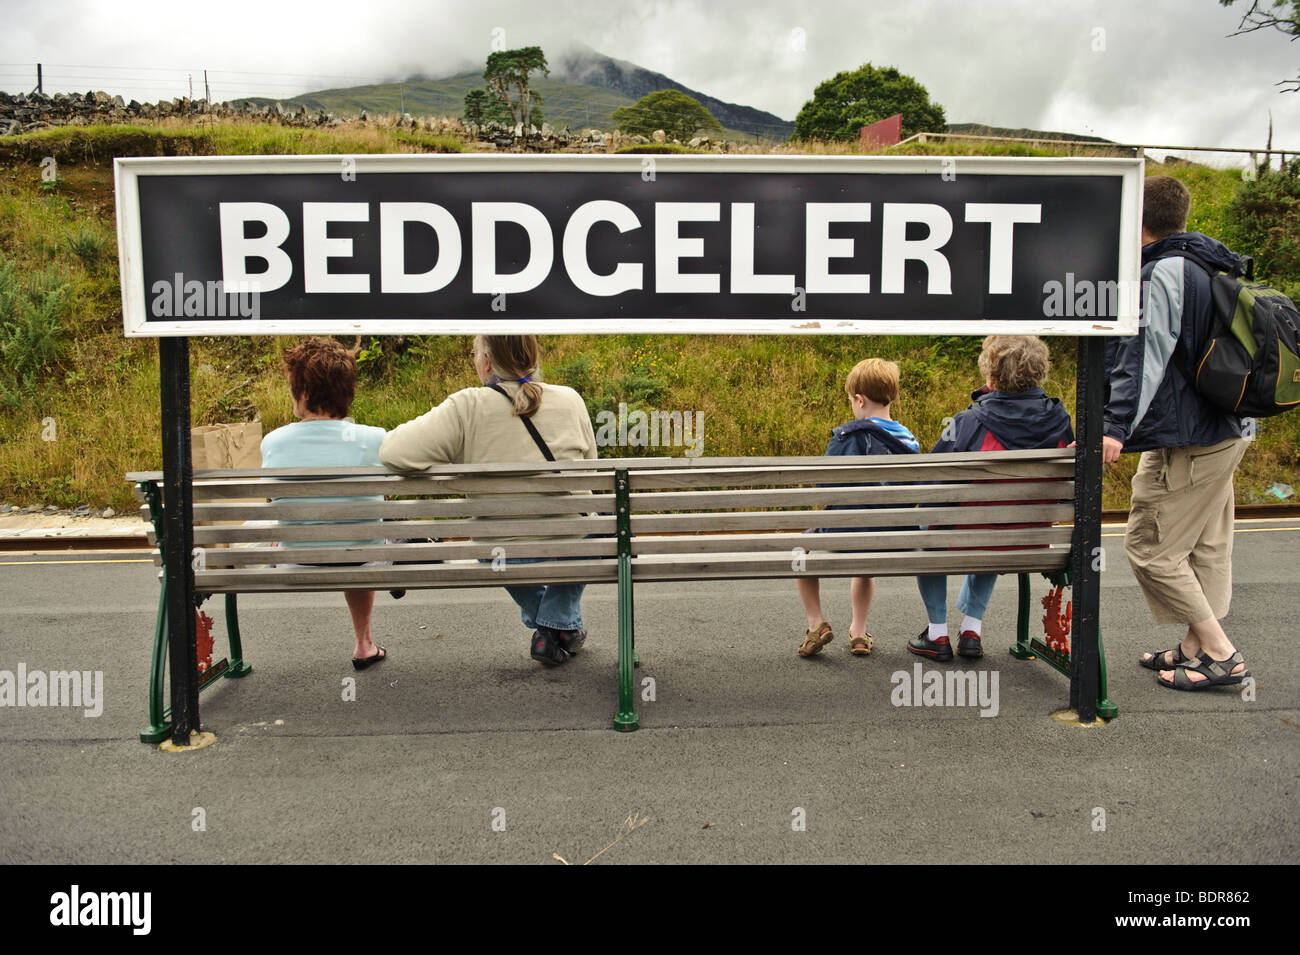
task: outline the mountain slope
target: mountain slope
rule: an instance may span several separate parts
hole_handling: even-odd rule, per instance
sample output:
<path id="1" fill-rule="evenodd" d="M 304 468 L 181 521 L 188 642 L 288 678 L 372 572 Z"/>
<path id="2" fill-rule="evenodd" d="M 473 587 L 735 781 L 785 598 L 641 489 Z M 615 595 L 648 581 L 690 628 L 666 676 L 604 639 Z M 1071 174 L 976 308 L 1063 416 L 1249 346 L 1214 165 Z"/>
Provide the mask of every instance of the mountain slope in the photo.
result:
<path id="1" fill-rule="evenodd" d="M 659 73 L 582 48 L 560 54 L 551 65 L 551 76 L 536 79 L 531 87 L 542 95 L 545 120 L 556 127 L 613 129 L 612 112 L 658 89 L 676 89 L 699 100 L 722 123 L 727 138 L 784 141 L 793 133 L 793 123 L 752 107 L 725 102 L 690 89 Z M 259 96 L 235 101 L 263 105 L 275 102 L 296 108 L 301 105 L 340 114 L 409 112 L 414 115 L 461 116 L 465 94 L 485 86 L 480 71 L 471 71 L 439 79 L 415 78 L 405 82 L 320 90 L 278 100 Z"/>
<path id="2" fill-rule="evenodd" d="M 560 54 L 551 66 L 552 77 L 561 76 L 576 84 L 603 87 L 618 92 L 634 101 L 652 92 L 663 89 L 675 89 L 698 100 L 727 128 L 739 130 L 757 138 L 782 141 L 790 138 L 795 125 L 770 113 L 746 106 L 729 103 L 691 89 L 662 74 L 650 71 L 629 62 L 611 58 L 584 46 Z"/>

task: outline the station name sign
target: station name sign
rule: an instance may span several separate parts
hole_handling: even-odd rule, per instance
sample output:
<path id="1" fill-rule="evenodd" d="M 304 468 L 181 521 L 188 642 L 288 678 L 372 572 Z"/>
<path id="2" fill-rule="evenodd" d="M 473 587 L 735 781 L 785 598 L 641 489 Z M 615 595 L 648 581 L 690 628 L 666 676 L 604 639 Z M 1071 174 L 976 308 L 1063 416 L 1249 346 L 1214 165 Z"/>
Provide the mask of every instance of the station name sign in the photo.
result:
<path id="1" fill-rule="evenodd" d="M 411 334 L 621 332 L 1117 335 L 1137 332 L 1142 162 L 1130 159 L 1014 159 L 985 157 L 378 155 L 373 156 L 118 158 L 115 167 L 125 332 L 129 336 L 292 334 Z"/>

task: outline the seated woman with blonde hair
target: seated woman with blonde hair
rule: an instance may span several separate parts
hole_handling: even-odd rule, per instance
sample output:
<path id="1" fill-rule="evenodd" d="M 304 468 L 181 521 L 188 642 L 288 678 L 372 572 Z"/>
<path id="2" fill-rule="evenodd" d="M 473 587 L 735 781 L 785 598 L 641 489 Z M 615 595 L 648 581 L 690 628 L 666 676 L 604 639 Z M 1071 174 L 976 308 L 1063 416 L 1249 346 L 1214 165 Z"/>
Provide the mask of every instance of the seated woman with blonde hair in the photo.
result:
<path id="1" fill-rule="evenodd" d="M 335 340 L 312 337 L 293 347 L 283 356 L 284 367 L 293 403 L 293 414 L 299 420 L 271 432 L 261 441 L 262 465 L 268 468 L 293 467 L 305 468 L 335 466 L 380 466 L 378 451 L 385 432 L 380 428 L 356 424 L 347 417 L 355 395 L 357 368 L 354 352 Z M 387 658 L 385 648 L 374 645 L 371 628 L 374 591 L 344 591 L 353 626 L 355 642 L 352 663 L 360 671 Z M 285 541 L 281 547 L 363 545 L 371 541 Z M 332 498 L 303 498 L 295 500 L 337 500 Z"/>
<path id="2" fill-rule="evenodd" d="M 475 337 L 473 348 L 474 367 L 483 386 L 456 391 L 424 415 L 390 430 L 379 450 L 380 461 L 394 470 L 420 470 L 436 464 L 581 460 L 597 458 L 595 435 L 584 401 L 572 388 L 542 383 L 537 338 L 530 334 Z M 580 603 L 584 584 L 516 585 L 505 587 L 520 608 L 524 626 L 533 631 L 530 640 L 530 656 L 539 662 L 551 666 L 562 664 L 585 643 Z M 508 563 L 534 562 L 535 558 L 507 558 Z"/>

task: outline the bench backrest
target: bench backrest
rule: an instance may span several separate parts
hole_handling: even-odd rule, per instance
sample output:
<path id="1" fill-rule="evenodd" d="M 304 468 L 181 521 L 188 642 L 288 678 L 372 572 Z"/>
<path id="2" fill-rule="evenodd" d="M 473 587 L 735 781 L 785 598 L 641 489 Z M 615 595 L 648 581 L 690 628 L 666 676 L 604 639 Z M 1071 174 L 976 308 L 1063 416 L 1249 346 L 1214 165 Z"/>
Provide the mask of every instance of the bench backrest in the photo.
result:
<path id="1" fill-rule="evenodd" d="M 199 592 L 412 587 L 483 586 L 530 582 L 611 581 L 617 579 L 616 471 L 627 472 L 633 580 L 661 580 L 754 577 L 885 575 L 1062 569 L 1068 557 L 1071 529 L 1074 510 L 1074 451 L 1067 450 L 858 457 L 614 459 L 541 465 L 449 465 L 404 475 L 373 468 L 283 469 L 203 471 L 194 473 L 194 543 L 200 550 L 195 586 Z M 274 564 L 342 564 L 401 561 L 393 566 L 278 567 Z M 127 475 L 142 488 L 162 479 L 155 473 Z M 542 558 L 543 564 L 504 564 L 502 558 Z M 411 538 L 438 538 L 439 543 L 388 543 Z M 828 533 L 804 533 L 809 528 L 835 529 Z"/>

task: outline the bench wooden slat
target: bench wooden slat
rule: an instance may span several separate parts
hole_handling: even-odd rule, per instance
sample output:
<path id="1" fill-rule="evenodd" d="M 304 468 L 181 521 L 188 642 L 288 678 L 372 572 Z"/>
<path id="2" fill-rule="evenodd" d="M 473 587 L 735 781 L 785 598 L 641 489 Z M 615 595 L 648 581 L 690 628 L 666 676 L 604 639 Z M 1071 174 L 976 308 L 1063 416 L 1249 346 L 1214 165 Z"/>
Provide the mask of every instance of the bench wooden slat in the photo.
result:
<path id="1" fill-rule="evenodd" d="M 475 541 L 390 545 L 385 544 L 344 547 L 249 547 L 209 549 L 202 552 L 208 568 L 283 563 L 308 563 L 312 564 L 375 561 L 394 561 L 428 563 L 443 560 L 478 558 L 492 559 L 497 556 L 492 550 L 500 548 L 508 558 L 523 557 L 617 557 L 617 545 L 613 538 L 587 540 L 512 541 L 508 542 Z"/>
<path id="2" fill-rule="evenodd" d="M 859 505 L 975 501 L 1073 500 L 1073 481 L 1034 481 L 1030 482 L 995 482 L 960 484 L 917 484 L 882 486 L 721 490 L 701 490 L 685 492 L 641 492 L 631 494 L 632 513 L 640 514 L 675 510 L 696 510 L 726 507 L 745 508 L 806 507 L 811 505 L 854 504 Z"/>
<path id="3" fill-rule="evenodd" d="M 894 464 L 870 463 L 870 457 L 840 459 L 862 463 L 856 466 L 842 466 L 829 473 L 825 467 L 807 468 L 762 468 L 634 472 L 628 476 L 632 491 L 672 488 L 742 487 L 835 484 L 865 484 L 883 482 L 935 483 L 951 481 L 1043 479 L 1068 480 L 1074 477 L 1073 461 L 1020 462 L 1016 464 L 978 461 L 956 464 L 909 462 Z"/>
<path id="4" fill-rule="evenodd" d="M 498 571 L 476 561 L 433 565 L 404 565 L 385 567 L 242 568 L 195 571 L 195 586 L 198 593 L 371 590 L 467 587 L 525 584 L 614 582 L 617 578 L 617 559 L 586 559 L 532 564 L 508 564 Z"/>
<path id="5" fill-rule="evenodd" d="M 800 534 L 696 535 L 634 538 L 632 545 L 633 556 L 656 554 L 693 554 L 747 550 L 791 552 L 796 546 L 808 552 L 981 548 L 1070 544 L 1072 527 L 878 532 L 817 535 Z M 616 541 L 608 538 L 595 540 L 511 542 L 447 542 L 430 544 L 374 545 L 347 547 L 261 547 L 212 549 L 203 551 L 207 569 L 282 563 L 329 563 L 379 561 L 429 562 L 465 558 L 494 558 L 494 548 L 502 548 L 505 557 L 617 557 Z"/>
<path id="6" fill-rule="evenodd" d="M 346 525 L 341 534 L 339 525 L 323 524 L 290 524 L 254 527 L 239 525 L 223 526 L 201 525 L 194 529 L 195 545 L 239 542 L 362 540 L 367 539 L 399 539 L 471 537 L 475 534 L 483 535 L 489 527 L 492 537 L 539 536 L 582 537 L 593 534 L 612 534 L 616 530 L 613 515 L 593 517 L 543 517 L 493 520 L 489 523 L 471 519 L 369 521 Z"/>
<path id="7" fill-rule="evenodd" d="M 818 534 L 786 533 L 764 534 L 725 534 L 633 537 L 632 555 L 720 553 L 739 550 L 782 551 L 788 553 L 797 547 L 809 553 L 832 551 L 891 551 L 896 550 L 981 548 L 1070 544 L 1072 527 L 1055 527 L 1004 529 L 969 529 Z"/>
<path id="8" fill-rule="evenodd" d="M 536 497 L 503 497 L 463 499 L 423 499 L 411 501 L 364 501 L 253 503 L 214 503 L 194 504 L 194 521 L 265 520 L 342 520 L 390 518 L 404 520 L 445 517 L 550 515 L 567 516 L 588 512 L 613 513 L 613 495 L 556 495 Z"/>
<path id="9" fill-rule="evenodd" d="M 630 521 L 633 534 L 650 534 L 758 530 L 801 530 L 807 527 L 883 527 L 920 524 L 918 516 L 923 510 L 925 524 L 942 525 L 993 523 L 1063 522 L 1073 520 L 1073 502 L 1047 504 L 1027 504 L 1012 508 L 996 505 L 979 505 L 959 507 L 855 509 L 839 510 L 793 510 L 777 512 L 722 512 L 667 514 L 633 514 Z"/>
<path id="10" fill-rule="evenodd" d="M 775 557 L 763 554 L 721 554 L 692 558 L 675 555 L 647 555 L 632 562 L 633 582 L 721 579 L 788 578 L 803 576 L 914 576 L 920 574 L 953 574 L 1058 570 L 1064 567 L 1069 553 L 1068 546 L 1023 551 L 979 552 L 928 551 L 866 554 L 810 553 L 804 558 L 803 573 L 794 572 L 790 556 Z"/>
<path id="11" fill-rule="evenodd" d="M 613 471 L 592 474 L 566 475 L 541 474 L 504 478 L 491 477 L 475 478 L 404 478 L 398 475 L 385 479 L 307 480 L 242 479 L 211 483 L 194 483 L 194 501 L 248 498 L 277 498 L 382 495 L 391 496 L 482 494 L 512 493 L 517 494 L 586 491 L 613 492 Z"/>
<path id="12" fill-rule="evenodd" d="M 631 524 L 634 535 L 771 530 L 800 531 L 806 527 L 892 527 L 917 523 L 917 508 L 885 508 L 868 510 L 794 510 L 778 512 L 704 512 L 633 515 Z M 1022 505 L 1013 509 L 995 505 L 925 509 L 925 520 L 934 526 L 978 523 L 1007 524 L 1073 521 L 1072 503 Z M 195 546 L 234 542 L 325 541 L 340 539 L 339 527 L 332 525 L 296 524 L 261 527 L 200 525 L 194 529 Z M 484 530 L 482 521 L 454 520 L 369 522 L 347 525 L 347 539 L 450 537 L 469 537 Z M 592 518 L 541 518 L 492 521 L 491 530 L 494 536 L 582 536 L 614 533 L 616 523 L 611 515 Z M 149 544 L 157 546 L 154 531 L 147 531 Z"/>
<path id="13" fill-rule="evenodd" d="M 1072 500 L 1073 481 L 998 482 L 956 484 L 917 484 L 877 486 L 638 492 L 631 494 L 633 513 L 714 509 L 722 507 L 763 508 L 825 506 L 833 504 L 890 504 L 969 501 Z M 612 513 L 613 495 L 564 495 L 515 496 L 405 501 L 378 501 L 350 500 L 327 502 L 220 503 L 194 504 L 194 516 L 196 521 L 265 520 L 344 520 L 388 517 L 398 519 L 483 516 L 562 515 L 591 512 Z"/>
<path id="14" fill-rule="evenodd" d="M 897 576 L 1058 570 L 1064 567 L 1069 553 L 1068 545 L 1030 550 L 989 552 L 971 551 L 924 551 L 865 554 L 809 553 L 804 559 L 803 572 L 796 572 L 788 555 L 775 556 L 747 553 L 720 553 L 698 558 L 676 554 L 649 555 L 632 560 L 633 581 L 782 578 L 805 576 Z M 617 579 L 617 560 L 579 560 L 571 561 L 507 565 L 497 572 L 480 563 L 375 567 L 339 567 L 207 570 L 196 572 L 196 588 L 200 593 L 313 591 L 478 586 L 556 583 L 607 583 Z"/>

